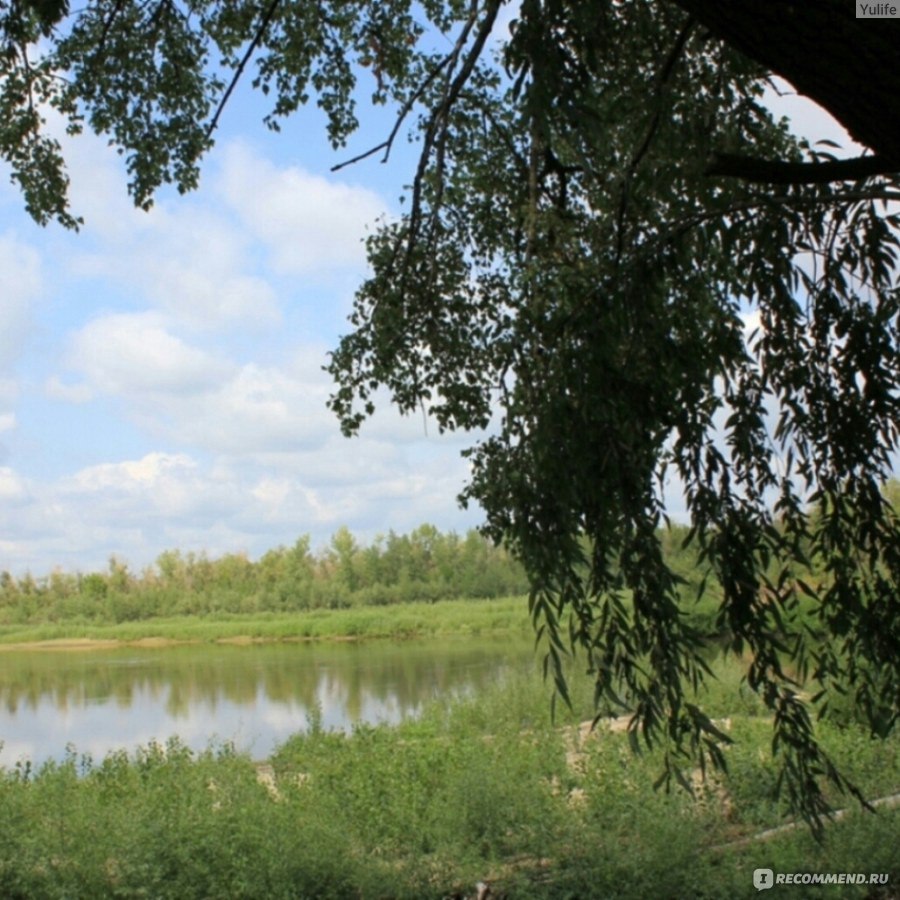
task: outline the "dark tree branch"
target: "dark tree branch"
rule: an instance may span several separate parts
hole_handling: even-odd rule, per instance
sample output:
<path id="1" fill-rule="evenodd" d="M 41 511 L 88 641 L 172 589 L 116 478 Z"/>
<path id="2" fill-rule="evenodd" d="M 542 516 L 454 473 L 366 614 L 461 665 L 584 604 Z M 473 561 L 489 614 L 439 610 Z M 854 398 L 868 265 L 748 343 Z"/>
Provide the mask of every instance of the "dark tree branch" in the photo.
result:
<path id="1" fill-rule="evenodd" d="M 633 156 L 623 179 L 618 210 L 616 229 L 617 240 L 616 269 L 623 254 L 624 243 L 624 221 L 628 203 L 630 186 L 638 167 L 646 155 L 658 130 L 661 111 L 661 102 L 665 89 L 682 54 L 695 24 L 694 16 L 689 15 L 677 37 L 658 75 L 655 92 L 655 109 L 643 140 Z"/>
<path id="2" fill-rule="evenodd" d="M 219 103 L 206 131 L 206 137 L 209 138 L 217 128 L 220 117 L 242 75 L 247 64 L 264 36 L 267 29 L 272 20 L 281 0 L 271 0 L 265 11 L 258 27 L 252 39 L 238 65 L 230 82 Z"/>
<path id="3" fill-rule="evenodd" d="M 404 104 L 397 116 L 395 123 L 387 139 L 366 151 L 341 163 L 332 166 L 331 171 L 335 172 L 365 159 L 383 149 L 385 151 L 381 161 L 383 164 L 388 161 L 394 142 L 402 124 L 415 104 L 441 70 L 447 66 L 451 59 L 450 54 L 441 60 L 429 73 Z"/>
<path id="4" fill-rule="evenodd" d="M 824 107 L 846 128 L 852 138 L 879 156 L 900 160 L 900 93 L 897 86 L 897 73 L 900 69 L 900 19 L 867 20 L 856 18 L 854 4 L 843 0 L 817 0 L 813 2 L 764 0 L 668 0 L 694 16 L 717 37 L 791 83 L 797 91 Z"/>
<path id="5" fill-rule="evenodd" d="M 423 138 L 423 144 L 413 186 L 408 229 L 406 258 L 408 262 L 419 229 L 421 214 L 421 200 L 425 174 L 432 152 L 436 150 L 439 156 L 437 184 L 437 196 L 433 204 L 432 217 L 436 216 L 443 190 L 443 152 L 446 141 L 448 118 L 453 104 L 463 88 L 480 56 L 485 43 L 493 27 L 500 4 L 499 0 L 489 0 L 485 9 L 485 15 L 480 25 L 472 46 L 462 62 L 462 66 L 453 79 L 449 80 L 455 69 L 478 17 L 479 8 L 476 0 L 472 5 L 469 17 L 449 58 L 448 81 L 440 104 L 431 116 Z"/>
<path id="6" fill-rule="evenodd" d="M 124 0 L 117 0 L 108 17 L 104 21 L 103 27 L 97 49 L 97 56 L 100 57 L 104 54 L 107 40 L 115 20 L 122 10 L 124 6 Z"/>
<path id="7" fill-rule="evenodd" d="M 854 181 L 877 175 L 886 175 L 900 172 L 900 163 L 876 155 L 824 162 L 788 162 L 780 160 L 768 160 L 727 153 L 717 153 L 711 159 L 705 171 L 705 175 L 734 177 L 753 182 L 782 185 L 822 184 L 838 181 Z"/>

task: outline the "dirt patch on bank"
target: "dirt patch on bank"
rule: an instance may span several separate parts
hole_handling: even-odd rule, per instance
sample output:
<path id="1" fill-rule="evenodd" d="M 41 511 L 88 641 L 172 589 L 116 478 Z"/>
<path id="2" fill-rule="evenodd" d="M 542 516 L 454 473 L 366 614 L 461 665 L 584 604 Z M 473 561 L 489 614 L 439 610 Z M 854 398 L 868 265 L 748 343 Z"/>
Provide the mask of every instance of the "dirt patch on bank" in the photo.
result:
<path id="1" fill-rule="evenodd" d="M 123 647 L 140 647 L 159 648 L 184 644 L 197 643 L 196 641 L 178 640 L 158 637 L 147 637 L 133 640 L 82 638 L 64 638 L 22 642 L 0 643 L 0 652 L 15 650 L 87 651 L 113 649 Z"/>

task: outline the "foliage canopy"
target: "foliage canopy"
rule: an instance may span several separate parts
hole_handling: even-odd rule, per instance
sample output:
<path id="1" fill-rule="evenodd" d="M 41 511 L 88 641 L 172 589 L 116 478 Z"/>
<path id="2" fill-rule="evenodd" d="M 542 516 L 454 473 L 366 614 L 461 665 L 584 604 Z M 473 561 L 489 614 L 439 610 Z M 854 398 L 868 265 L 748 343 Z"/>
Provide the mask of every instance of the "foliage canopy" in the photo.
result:
<path id="1" fill-rule="evenodd" d="M 720 734 L 688 695 L 705 677 L 704 636 L 688 626 L 677 601 L 679 581 L 663 557 L 658 529 L 666 520 L 666 479 L 681 485 L 700 559 L 723 585 L 720 619 L 734 651 L 749 656 L 748 681 L 770 707 L 787 790 L 798 809 L 814 821 L 826 809 L 815 780 L 823 773 L 842 781 L 817 743 L 800 683 L 812 679 L 821 705 L 835 692 L 851 691 L 877 735 L 894 728 L 900 701 L 900 522 L 879 489 L 891 470 L 898 422 L 898 183 L 890 145 L 845 164 L 795 138 L 767 111 L 762 94 L 774 67 L 726 27 L 746 3 L 522 0 L 508 38 L 495 44 L 500 0 L 353 2 L 166 0 L 145 4 L 93 0 L 70 18 L 59 0 L 22 0 L 0 6 L 8 48 L 0 63 L 0 146 L 35 218 L 72 224 L 58 146 L 39 130 L 43 104 L 110 136 L 126 155 L 136 202 L 146 206 L 161 182 L 192 188 L 224 103 L 245 67 L 270 104 L 271 127 L 316 95 L 337 146 L 354 131 L 357 79 L 375 85 L 374 102 L 396 104 L 398 127 L 375 152 L 386 152 L 408 119 L 422 149 L 405 216 L 382 227 L 368 243 L 372 274 L 358 293 L 352 325 L 329 364 L 338 385 L 331 403 L 348 435 L 360 428 L 382 387 L 406 413 L 423 406 L 446 429 L 494 428 L 469 451 L 473 475 L 461 499 L 482 504 L 491 536 L 508 541 L 529 570 L 533 616 L 563 693 L 560 657 L 572 646 L 585 652 L 600 707 L 620 705 L 634 711 L 645 740 L 665 745 L 671 778 L 690 756 L 721 763 Z M 801 627 L 795 614 L 801 599 L 815 610 L 817 628 Z M 824 574 L 811 582 L 797 576 L 812 559 Z"/>

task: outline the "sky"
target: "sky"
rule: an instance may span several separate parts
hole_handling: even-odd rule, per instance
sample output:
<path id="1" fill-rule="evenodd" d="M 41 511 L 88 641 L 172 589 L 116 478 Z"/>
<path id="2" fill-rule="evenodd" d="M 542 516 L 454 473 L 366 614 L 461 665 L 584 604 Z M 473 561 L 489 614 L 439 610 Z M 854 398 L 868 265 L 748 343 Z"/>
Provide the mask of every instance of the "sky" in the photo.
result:
<path id="1" fill-rule="evenodd" d="M 0 172 L 0 568 L 16 575 L 104 569 L 113 555 L 138 572 L 168 548 L 211 555 L 242 552 L 253 558 L 308 533 L 317 549 L 343 524 L 365 543 L 391 529 L 403 533 L 424 522 L 461 532 L 481 522 L 479 509 L 461 510 L 455 500 L 465 483 L 468 465 L 459 455 L 478 435 L 441 435 L 418 416 L 402 418 L 385 403 L 356 439 L 344 439 L 326 403 L 332 384 L 322 368 L 347 324 L 355 290 L 366 273 L 363 239 L 380 217 L 398 214 L 398 197 L 412 170 L 414 148 L 399 140 L 388 165 L 377 156 L 332 174 L 330 167 L 382 141 L 393 123 L 388 114 L 370 115 L 349 147 L 334 153 L 325 141 L 323 121 L 315 109 L 303 110 L 276 135 L 263 128 L 264 105 L 240 90 L 227 108 L 198 190 L 185 197 L 163 190 L 151 212 L 136 211 L 127 195 L 123 161 L 99 138 L 89 135 L 65 141 L 73 212 L 86 220 L 79 234 L 33 224 L 16 189 Z M 772 98 L 808 137 L 847 140 L 837 125 L 811 104 Z"/>

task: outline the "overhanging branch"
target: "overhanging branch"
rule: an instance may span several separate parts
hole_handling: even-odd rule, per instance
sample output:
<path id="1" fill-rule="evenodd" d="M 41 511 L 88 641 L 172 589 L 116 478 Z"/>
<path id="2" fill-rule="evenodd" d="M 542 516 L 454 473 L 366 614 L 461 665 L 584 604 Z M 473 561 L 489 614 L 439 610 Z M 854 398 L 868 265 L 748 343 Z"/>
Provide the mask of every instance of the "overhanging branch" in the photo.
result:
<path id="1" fill-rule="evenodd" d="M 877 155 L 864 156 L 834 161 L 805 163 L 762 159 L 727 153 L 718 153 L 713 155 L 705 171 L 706 175 L 714 176 L 737 177 L 751 182 L 784 185 L 823 184 L 838 181 L 854 181 L 877 175 L 886 175 L 900 172 L 900 163 Z"/>
<path id="2" fill-rule="evenodd" d="M 264 11 L 261 19 L 252 39 L 246 49 L 234 72 L 233 76 L 218 104 L 214 114 L 206 130 L 206 136 L 208 140 L 218 127 L 218 123 L 223 111 L 240 79 L 246 66 L 262 40 L 268 27 L 273 19 L 281 0 L 270 0 L 269 4 Z"/>

